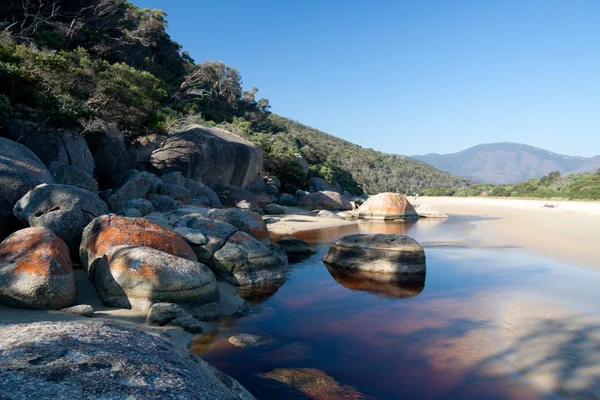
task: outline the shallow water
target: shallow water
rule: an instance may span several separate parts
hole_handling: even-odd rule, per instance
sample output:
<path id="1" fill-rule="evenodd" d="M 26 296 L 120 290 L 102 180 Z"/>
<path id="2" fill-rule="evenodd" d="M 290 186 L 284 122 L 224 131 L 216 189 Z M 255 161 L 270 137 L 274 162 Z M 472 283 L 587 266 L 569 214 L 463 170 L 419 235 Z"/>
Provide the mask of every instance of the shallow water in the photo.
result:
<path id="1" fill-rule="evenodd" d="M 298 234 L 302 238 L 317 244 L 318 253 L 305 261 L 290 266 L 288 280 L 276 293 L 252 298 L 253 313 L 243 319 L 222 321 L 218 330 L 200 335 L 191 345 L 191 350 L 235 378 L 260 399 L 340 398 L 315 395 L 259 376 L 277 368 L 313 368 L 323 371 L 342 385 L 348 385 L 364 396 L 348 398 L 391 399 L 437 398 L 444 399 L 526 399 L 549 398 L 553 396 L 523 379 L 507 360 L 508 356 L 501 333 L 503 306 L 511 299 L 524 294 L 546 297 L 593 313 L 600 297 L 600 274 L 530 255 L 518 249 L 479 248 L 470 236 L 473 218 L 452 218 L 440 221 L 428 220 L 406 223 L 365 223 Z M 424 244 L 427 258 L 427 275 L 424 283 L 380 282 L 330 271 L 320 260 L 327 250 L 329 241 L 354 232 L 378 232 L 407 234 Z M 260 346 L 238 349 L 228 344 L 227 337 L 239 333 L 266 335 L 267 341 Z"/>

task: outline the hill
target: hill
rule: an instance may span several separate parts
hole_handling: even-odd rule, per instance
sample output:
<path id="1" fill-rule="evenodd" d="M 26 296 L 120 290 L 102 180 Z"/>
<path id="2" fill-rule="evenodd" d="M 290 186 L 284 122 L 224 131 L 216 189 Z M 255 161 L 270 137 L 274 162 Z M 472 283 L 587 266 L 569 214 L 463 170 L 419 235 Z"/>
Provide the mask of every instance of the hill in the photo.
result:
<path id="1" fill-rule="evenodd" d="M 412 157 L 429 164 L 444 171 L 480 182 L 498 184 L 507 184 L 544 176 L 554 171 L 559 171 L 563 174 L 573 172 L 591 172 L 595 171 L 594 165 L 600 164 L 600 157 L 596 157 L 596 161 L 592 158 L 576 157 L 559 154 L 524 144 L 503 142 L 501 143 L 481 144 L 459 152 L 450 154 L 436 154 L 436 153 Z"/>

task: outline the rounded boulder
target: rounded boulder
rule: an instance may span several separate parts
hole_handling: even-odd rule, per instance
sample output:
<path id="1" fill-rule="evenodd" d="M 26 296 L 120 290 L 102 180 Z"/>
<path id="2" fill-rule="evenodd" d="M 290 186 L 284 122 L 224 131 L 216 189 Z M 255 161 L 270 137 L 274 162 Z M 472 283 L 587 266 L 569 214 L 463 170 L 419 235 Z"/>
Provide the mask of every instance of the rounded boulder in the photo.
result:
<path id="1" fill-rule="evenodd" d="M 395 220 L 399 219 L 408 220 L 415 220 L 419 218 L 418 214 L 413 207 L 403 195 L 396 193 L 381 193 L 370 197 L 358 208 L 359 214 L 359 218 L 365 219 L 388 220 Z"/>

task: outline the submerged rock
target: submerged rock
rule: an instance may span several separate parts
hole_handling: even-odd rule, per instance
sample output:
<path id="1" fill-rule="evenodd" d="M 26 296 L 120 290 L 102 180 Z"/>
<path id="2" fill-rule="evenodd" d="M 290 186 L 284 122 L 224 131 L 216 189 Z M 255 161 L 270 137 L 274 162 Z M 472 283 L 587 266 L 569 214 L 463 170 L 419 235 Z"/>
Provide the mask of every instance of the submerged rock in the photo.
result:
<path id="1" fill-rule="evenodd" d="M 423 275 L 426 271 L 425 254 L 421 245 L 411 237 L 395 234 L 356 234 L 344 237 L 333 244 L 323 259 L 325 263 L 340 268 L 357 271 L 373 272 L 385 274 L 419 274 Z"/>
<path id="2" fill-rule="evenodd" d="M 359 214 L 359 218 L 367 219 L 390 220 L 402 219 L 407 220 L 414 220 L 418 218 L 417 212 L 403 195 L 396 193 L 381 193 L 370 197 L 358 208 Z"/>
<path id="3" fill-rule="evenodd" d="M 259 335 L 255 335 L 243 333 L 229 337 L 228 341 L 232 346 L 240 348 L 253 347 L 262 344 L 268 340 L 268 338 Z"/>
<path id="4" fill-rule="evenodd" d="M 34 309 L 48 309 L 57 310 L 73 305 L 76 298 L 76 293 L 72 267 L 68 248 L 64 242 L 48 229 L 41 227 L 23 229 L 12 234 L 0 244 L 0 302 L 9 306 Z"/>
<path id="5" fill-rule="evenodd" d="M 185 400 L 189 399 L 206 400 L 254 400 L 253 396 L 236 381 L 210 365 L 184 348 L 176 345 L 170 341 L 135 330 L 127 329 L 114 324 L 91 321 L 72 322 L 45 322 L 17 325 L 0 325 L 0 368 L 2 379 L 0 383 L 0 397 L 8 399 L 55 399 L 60 400 L 83 399 L 134 399 L 157 400 L 161 399 Z"/>

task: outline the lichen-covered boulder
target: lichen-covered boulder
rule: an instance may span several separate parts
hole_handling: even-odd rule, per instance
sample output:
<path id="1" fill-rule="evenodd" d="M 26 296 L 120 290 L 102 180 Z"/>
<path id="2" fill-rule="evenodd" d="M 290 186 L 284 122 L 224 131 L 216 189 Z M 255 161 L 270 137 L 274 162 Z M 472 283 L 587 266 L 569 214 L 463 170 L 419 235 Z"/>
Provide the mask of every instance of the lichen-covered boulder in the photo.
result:
<path id="1" fill-rule="evenodd" d="M 13 214 L 13 210 L 15 203 L 29 191 L 40 184 L 47 183 L 55 183 L 51 174 L 42 162 L 31 150 L 19 143 L 0 137 L 0 240 L 4 239 L 11 233 L 18 229 L 22 226 Z"/>
<path id="2" fill-rule="evenodd" d="M 238 231 L 229 237 L 226 244 L 218 251 L 214 255 L 209 264 L 210 267 L 218 278 L 226 281 L 235 286 L 250 287 L 276 286 L 282 284 L 285 280 L 285 271 L 280 259 L 271 249 L 244 232 Z"/>
<path id="3" fill-rule="evenodd" d="M 244 210 L 237 208 L 233 208 L 229 209 L 216 209 L 210 210 L 206 213 L 206 217 L 215 221 L 227 222 L 235 227 L 239 230 L 249 234 L 262 243 L 268 246 L 271 244 L 270 235 L 267 227 L 261 216 L 255 212 L 250 210 Z"/>
<path id="4" fill-rule="evenodd" d="M 261 150 L 252 143 L 227 131 L 206 125 L 194 125 L 171 135 L 151 156 L 151 165 L 164 174 L 169 172 L 180 171 L 184 176 L 212 187 L 216 185 L 232 185 L 244 187 L 250 183 L 261 170 L 263 162 Z"/>
<path id="5" fill-rule="evenodd" d="M 147 247 L 133 246 L 120 246 L 111 248 L 97 264 L 95 272 L 95 284 L 98 294 L 105 305 L 109 306 L 147 311 L 156 303 L 173 303 L 182 306 L 196 318 L 209 319 L 218 316 L 220 310 L 219 299 L 219 292 L 214 275 L 208 267 L 201 263 L 180 258 L 158 250 Z"/>
<path id="6" fill-rule="evenodd" d="M 230 236 L 235 233 L 238 229 L 229 223 L 211 220 L 200 215 L 189 215 L 181 217 L 175 224 L 173 231 L 178 234 L 189 244 L 196 254 L 200 262 L 208 263 L 214 254 L 224 246 Z"/>
<path id="7" fill-rule="evenodd" d="M 144 246 L 163 251 L 172 255 L 193 261 L 198 261 L 195 253 L 185 241 L 178 235 L 144 218 L 130 218 L 113 215 L 106 215 L 94 219 L 85 229 L 83 233 L 80 248 L 81 263 L 89 278 L 93 280 L 96 264 L 111 248 L 119 246 Z"/>
<path id="8" fill-rule="evenodd" d="M 306 208 L 320 208 L 333 211 L 348 210 L 352 210 L 353 208 L 350 202 L 338 192 L 330 191 L 324 191 L 322 192 L 317 192 L 311 193 L 303 197 L 299 202 L 299 206 Z"/>
<path id="9" fill-rule="evenodd" d="M 253 396 L 236 381 L 171 341 L 112 323 L 92 321 L 71 322 L 41 322 L 29 324 L 0 325 L 0 397 L 7 399 L 45 399 L 64 400 L 81 399 L 208 400 L 254 400 Z"/>
<path id="10" fill-rule="evenodd" d="M 419 218 L 417 213 L 413 207 L 403 195 L 396 193 L 382 193 L 369 197 L 359 208 L 359 218 L 365 219 L 388 220 L 394 220 L 398 219 L 409 220 L 414 220 Z"/>
<path id="11" fill-rule="evenodd" d="M 300 239 L 291 236 L 287 236 L 279 240 L 277 244 L 283 248 L 285 252 L 288 256 L 288 260 L 293 263 L 298 262 L 316 253 L 316 251 L 306 242 Z"/>
<path id="12" fill-rule="evenodd" d="M 30 191 L 17 202 L 13 211 L 16 217 L 28 226 L 37 227 L 45 227 L 65 241 L 73 255 L 77 255 L 83 230 L 95 218 L 102 215 L 108 214 L 108 206 L 95 194 L 87 190 L 75 186 L 52 184 L 42 184 Z"/>
<path id="13" fill-rule="evenodd" d="M 23 229 L 12 234 L 0 244 L 0 303 L 10 306 L 35 309 L 49 309 L 56 310 L 71 306 L 75 303 L 76 295 L 72 266 L 67 246 L 62 240 L 46 228 L 37 227 Z"/>
<path id="14" fill-rule="evenodd" d="M 415 240 L 409 237 L 397 234 L 354 234 L 342 238 L 335 242 L 323 258 L 324 263 L 338 267 L 356 271 L 375 272 L 385 274 L 410 274 L 421 275 L 426 273 L 425 254 L 421 245 Z"/>

